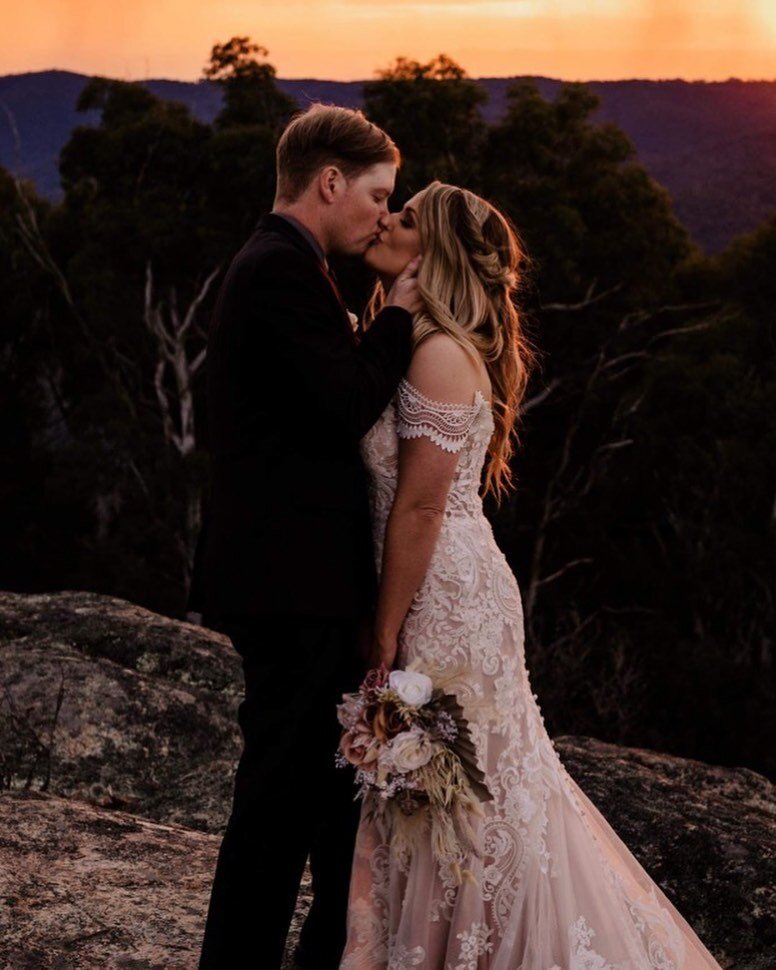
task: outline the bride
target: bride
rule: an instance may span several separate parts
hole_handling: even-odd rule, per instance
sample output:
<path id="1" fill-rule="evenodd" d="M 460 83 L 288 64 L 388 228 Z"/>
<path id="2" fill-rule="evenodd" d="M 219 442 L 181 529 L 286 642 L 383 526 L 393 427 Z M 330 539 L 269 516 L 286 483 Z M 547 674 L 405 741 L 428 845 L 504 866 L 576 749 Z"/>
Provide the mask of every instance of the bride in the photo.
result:
<path id="1" fill-rule="evenodd" d="M 351 874 L 347 937 L 339 970 L 690 970 L 720 967 L 685 920 L 566 771 L 546 731 L 525 664 L 522 605 L 519 589 L 483 512 L 480 488 L 484 469 L 486 490 L 500 496 L 510 485 L 509 461 L 519 404 L 534 360 L 511 297 L 518 285 L 522 253 L 518 236 L 498 210 L 469 191 L 434 181 L 386 220 L 387 229 L 365 255 L 385 289 L 419 251 L 423 256 L 418 278 L 425 309 L 415 318 L 412 362 L 391 403 L 360 443 L 369 474 L 375 548 L 380 583 L 371 666 L 404 667 L 416 659 L 455 687 L 493 800 L 482 803 L 484 815 L 473 820 L 480 853 L 457 863 L 437 863 L 429 836 L 409 851 L 400 851 L 385 818 L 369 815 L 368 796 L 362 806 Z"/>

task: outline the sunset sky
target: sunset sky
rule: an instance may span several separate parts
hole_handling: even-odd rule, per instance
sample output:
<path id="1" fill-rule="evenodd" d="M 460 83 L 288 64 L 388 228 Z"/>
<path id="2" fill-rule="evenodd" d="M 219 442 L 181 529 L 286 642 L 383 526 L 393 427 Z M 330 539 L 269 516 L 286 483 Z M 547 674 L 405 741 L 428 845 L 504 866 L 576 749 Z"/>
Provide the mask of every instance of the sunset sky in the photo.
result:
<path id="1" fill-rule="evenodd" d="M 269 58 L 282 78 L 365 79 L 400 55 L 424 61 L 441 52 L 451 55 L 473 76 L 541 75 L 570 80 L 635 78 L 742 79 L 776 79 L 776 0 L 445 0 L 132 0 L 124 6 L 114 0 L 29 0 L 5 8 L 0 43 L 0 75 L 56 68 L 133 80 L 151 77 L 197 80 L 213 44 L 243 34 L 269 49 Z"/>

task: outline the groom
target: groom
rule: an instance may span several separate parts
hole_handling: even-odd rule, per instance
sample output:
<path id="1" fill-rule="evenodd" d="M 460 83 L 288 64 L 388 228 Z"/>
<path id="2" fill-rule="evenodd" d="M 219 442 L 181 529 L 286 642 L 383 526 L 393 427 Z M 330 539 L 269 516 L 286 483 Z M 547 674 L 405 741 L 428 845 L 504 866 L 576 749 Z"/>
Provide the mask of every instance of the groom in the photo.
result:
<path id="1" fill-rule="evenodd" d="M 336 970 L 344 947 L 349 879 L 359 812 L 351 770 L 335 767 L 335 756 L 340 730 L 335 711 L 344 691 L 356 690 L 365 670 L 358 642 L 376 602 L 376 585 L 366 480 L 357 444 L 389 402 L 410 361 L 412 316 L 419 307 L 414 263 L 397 279 L 384 307 L 359 341 L 328 265 L 329 253 L 363 254 L 382 229 L 400 158 L 392 140 L 358 111 L 316 104 L 292 120 L 277 145 L 277 189 L 273 211 L 264 216 L 227 271 L 215 306 L 208 343 L 208 411 L 213 473 L 208 521 L 200 536 L 188 609 L 202 611 L 207 624 L 226 633 L 242 659 L 246 694 L 237 711 L 245 745 L 235 774 L 232 810 L 218 856 L 198 970 L 279 970 L 305 863 L 309 856 L 314 898 L 301 931 L 295 966 L 307 970 Z"/>

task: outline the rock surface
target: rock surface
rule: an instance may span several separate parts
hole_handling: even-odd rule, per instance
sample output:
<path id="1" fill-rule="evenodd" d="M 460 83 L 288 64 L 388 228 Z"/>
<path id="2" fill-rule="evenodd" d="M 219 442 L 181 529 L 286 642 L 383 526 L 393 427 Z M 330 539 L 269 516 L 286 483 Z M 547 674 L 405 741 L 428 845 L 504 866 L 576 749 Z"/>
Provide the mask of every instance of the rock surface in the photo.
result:
<path id="1" fill-rule="evenodd" d="M 197 944 L 202 940 L 203 904 L 209 888 L 208 881 L 218 847 L 218 837 L 175 825 L 162 825 L 125 812 L 100 809 L 86 803 L 35 792 L 7 792 L 0 796 L 0 825 L 4 834 L 0 848 L 0 939 L 0 965 L 17 970 L 96 968 L 180 968 L 196 967 Z"/>
<path id="2" fill-rule="evenodd" d="M 225 636 L 157 615 L 121 600 L 78 591 L 38 595 L 0 594 L 0 970 L 107 968 L 195 968 L 220 838 L 229 813 L 234 769 L 242 747 L 236 714 L 243 687 L 240 659 Z M 773 968 L 776 945 L 776 793 L 770 781 L 746 769 L 723 768 L 640 749 L 626 749 L 587 738 L 567 737 L 553 739 L 566 767 L 693 926 L 723 967 L 750 970 Z M 289 941 L 291 947 L 309 902 L 309 876 L 306 872 Z"/>
<path id="3" fill-rule="evenodd" d="M 231 799 L 233 770 L 242 746 L 236 717 L 243 687 L 241 660 L 226 636 L 155 614 L 122 600 L 83 592 L 38 595 L 0 594 L 0 787 L 17 788 L 27 783 L 50 793 L 132 811 L 156 821 L 173 822 L 214 833 L 222 829 L 227 802 Z"/>

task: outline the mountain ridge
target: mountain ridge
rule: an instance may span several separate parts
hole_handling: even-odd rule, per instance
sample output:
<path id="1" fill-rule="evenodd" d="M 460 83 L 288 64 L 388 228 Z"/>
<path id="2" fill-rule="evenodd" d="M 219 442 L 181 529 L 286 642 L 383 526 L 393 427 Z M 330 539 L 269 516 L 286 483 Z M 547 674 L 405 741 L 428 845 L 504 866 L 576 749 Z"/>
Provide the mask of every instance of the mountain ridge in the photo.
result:
<path id="1" fill-rule="evenodd" d="M 584 82 L 602 101 L 590 120 L 618 124 L 634 143 L 639 161 L 670 194 L 677 214 L 698 244 L 709 253 L 720 252 L 735 236 L 755 230 L 776 207 L 776 81 L 745 81 L 733 78 L 723 81 L 703 81 L 634 79 Z M 0 76 L 0 164 L 18 176 L 31 179 L 41 194 L 55 201 L 61 197 L 57 166 L 58 154 L 77 124 L 98 124 L 98 112 L 76 112 L 75 103 L 89 76 L 64 69 Z M 219 86 L 205 79 L 190 82 L 158 78 L 138 80 L 160 98 L 183 101 L 200 121 L 211 122 L 220 108 Z M 360 108 L 364 81 L 278 78 L 278 86 L 303 106 L 315 99 Z M 481 112 L 489 123 L 498 122 L 506 109 L 506 90 L 514 81 L 533 80 L 544 99 L 554 99 L 565 81 L 544 76 L 519 75 L 475 79 L 490 95 Z M 412 146 L 400 146 L 408 154 Z"/>

